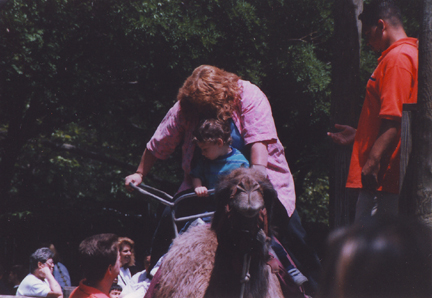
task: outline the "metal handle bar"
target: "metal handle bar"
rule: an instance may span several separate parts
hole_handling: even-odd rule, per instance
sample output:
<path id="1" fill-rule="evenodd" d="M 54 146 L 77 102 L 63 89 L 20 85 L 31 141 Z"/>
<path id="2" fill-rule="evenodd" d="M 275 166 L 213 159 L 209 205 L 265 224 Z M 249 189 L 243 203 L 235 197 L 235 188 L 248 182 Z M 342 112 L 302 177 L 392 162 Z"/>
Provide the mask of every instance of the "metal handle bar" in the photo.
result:
<path id="1" fill-rule="evenodd" d="M 141 194 L 149 196 L 155 199 L 161 203 L 167 206 L 170 206 L 171 208 L 175 206 L 175 202 L 171 202 L 173 198 L 173 197 L 159 190 L 141 183 L 139 187 L 130 182 L 129 186 L 130 186 L 141 193 Z M 168 197 L 171 201 L 162 198 L 146 190 L 146 189 L 161 193 L 164 196 Z"/>
<path id="2" fill-rule="evenodd" d="M 197 196 L 195 192 L 187 193 L 180 196 L 173 201 L 172 202 L 173 197 L 164 192 L 157 189 L 149 186 L 142 183 L 138 186 L 136 186 L 132 183 L 128 184 L 133 188 L 141 193 L 141 194 L 149 196 L 155 199 L 162 204 L 171 208 L 171 216 L 173 224 L 176 238 L 178 235 L 178 229 L 176 223 L 178 222 L 182 222 L 204 217 L 212 216 L 215 212 L 207 212 L 194 215 L 176 218 L 175 213 L 175 209 L 174 207 L 184 200 L 193 197 Z M 149 191 L 150 190 L 157 193 L 162 194 L 162 196 L 169 197 L 170 201 L 166 199 L 162 198 L 155 194 Z M 214 188 L 207 191 L 209 195 L 213 195 L 215 192 Z"/>
<path id="3" fill-rule="evenodd" d="M 184 194 L 180 196 L 173 202 L 172 203 L 173 197 L 166 193 L 150 186 L 146 185 L 142 183 L 138 186 L 135 186 L 132 182 L 128 185 L 130 186 L 144 195 L 150 196 L 163 204 L 167 206 L 173 207 L 178 204 L 182 201 L 188 198 L 195 197 L 197 193 L 193 192 Z M 164 196 L 169 198 L 169 200 L 161 198 L 161 197 L 156 195 L 151 192 L 147 191 L 149 190 L 162 194 Z M 208 195 L 212 195 L 216 192 L 215 191 L 214 189 L 210 189 L 209 191 L 208 189 Z"/>
<path id="4" fill-rule="evenodd" d="M 174 203 L 176 205 L 185 199 L 197 196 L 195 192 L 190 192 L 192 193 L 187 193 L 182 195 L 177 198 L 176 199 Z M 216 192 L 215 191 L 214 189 L 210 189 L 209 191 L 208 189 L 208 195 L 212 195 Z"/>

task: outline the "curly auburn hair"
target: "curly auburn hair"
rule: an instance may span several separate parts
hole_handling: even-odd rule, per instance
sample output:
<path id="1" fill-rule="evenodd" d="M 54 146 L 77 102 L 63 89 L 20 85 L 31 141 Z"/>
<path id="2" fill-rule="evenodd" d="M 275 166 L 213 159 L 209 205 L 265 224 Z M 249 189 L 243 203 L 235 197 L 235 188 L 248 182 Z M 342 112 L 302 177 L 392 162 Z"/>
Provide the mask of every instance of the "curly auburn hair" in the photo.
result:
<path id="1" fill-rule="evenodd" d="M 194 70 L 191 76 L 187 78 L 183 85 L 179 90 L 177 98 L 180 103 L 181 111 L 189 118 L 196 118 L 197 114 L 201 119 L 212 118 L 216 118 L 222 120 L 226 120 L 231 118 L 233 112 L 240 100 L 241 88 L 238 84 L 240 77 L 233 73 L 228 72 L 213 66 L 205 65 L 201 65 Z"/>

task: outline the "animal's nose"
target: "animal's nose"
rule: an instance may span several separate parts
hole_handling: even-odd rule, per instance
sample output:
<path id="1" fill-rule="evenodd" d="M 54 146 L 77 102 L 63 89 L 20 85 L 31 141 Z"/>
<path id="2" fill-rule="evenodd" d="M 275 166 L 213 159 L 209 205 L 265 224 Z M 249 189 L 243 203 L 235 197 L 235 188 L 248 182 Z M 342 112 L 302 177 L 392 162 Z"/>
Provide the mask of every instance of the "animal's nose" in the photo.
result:
<path id="1" fill-rule="evenodd" d="M 252 217 L 256 216 L 264 205 L 264 201 L 263 201 L 262 197 L 255 192 L 250 193 L 246 192 L 247 193 L 241 193 L 238 197 L 236 201 L 236 205 L 237 205 L 235 209 L 244 216 L 249 218 Z"/>
<path id="2" fill-rule="evenodd" d="M 249 217 L 249 218 L 253 217 L 257 215 L 260 209 L 261 208 L 256 208 L 253 206 L 249 206 L 249 207 L 241 209 L 240 211 L 245 217 Z"/>

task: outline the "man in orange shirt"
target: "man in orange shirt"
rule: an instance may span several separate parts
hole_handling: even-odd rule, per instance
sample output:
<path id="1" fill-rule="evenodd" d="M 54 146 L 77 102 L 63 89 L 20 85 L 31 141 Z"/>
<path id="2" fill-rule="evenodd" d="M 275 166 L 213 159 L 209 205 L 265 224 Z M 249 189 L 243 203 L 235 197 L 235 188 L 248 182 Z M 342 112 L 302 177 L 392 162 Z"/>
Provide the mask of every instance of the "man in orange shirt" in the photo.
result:
<path id="1" fill-rule="evenodd" d="M 375 51 L 381 53 L 377 67 L 367 83 L 365 99 L 359 121 L 357 130 L 349 126 L 341 125 L 334 126 L 341 132 L 327 134 L 338 144 L 347 145 L 354 143 L 349 172 L 346 187 L 360 190 L 356 207 L 355 222 L 366 219 L 374 215 L 398 213 L 399 180 L 400 148 L 400 127 L 403 103 L 415 103 L 417 99 L 417 87 L 418 59 L 417 38 L 408 38 L 404 30 L 400 11 L 392 0 L 372 0 L 369 5 L 365 5 L 364 11 L 359 17 L 363 26 L 363 34 L 368 45 Z"/>
<path id="2" fill-rule="evenodd" d="M 79 252 L 81 268 L 82 268 L 85 279 L 81 281 L 78 287 L 71 293 L 70 298 L 109 298 L 109 292 L 114 280 L 118 275 L 121 267 L 120 256 L 118 246 L 118 237 L 113 234 L 99 234 L 86 238 L 79 246 Z"/>

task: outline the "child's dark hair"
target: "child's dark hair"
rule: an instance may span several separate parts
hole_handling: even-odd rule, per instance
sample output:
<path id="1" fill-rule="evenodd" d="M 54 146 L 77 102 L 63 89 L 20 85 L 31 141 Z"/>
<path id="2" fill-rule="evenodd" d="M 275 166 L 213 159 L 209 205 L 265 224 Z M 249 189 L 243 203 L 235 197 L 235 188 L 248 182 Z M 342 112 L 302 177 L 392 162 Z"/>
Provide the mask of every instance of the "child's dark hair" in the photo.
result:
<path id="1" fill-rule="evenodd" d="M 216 119 L 208 119 L 201 121 L 194 133 L 193 143 L 211 142 L 213 143 L 217 142 L 217 139 L 222 139 L 224 145 L 230 145 L 232 141 L 230 125 L 229 120 L 225 121 L 220 120 Z"/>
<path id="2" fill-rule="evenodd" d="M 118 285 L 117 283 L 113 283 L 109 291 L 110 292 L 114 290 L 122 291 L 122 286 Z"/>

